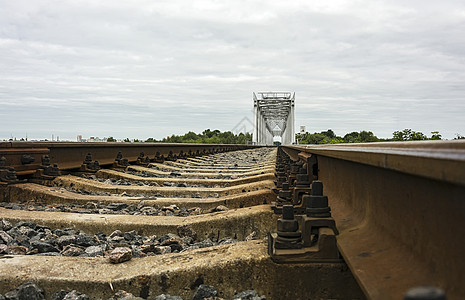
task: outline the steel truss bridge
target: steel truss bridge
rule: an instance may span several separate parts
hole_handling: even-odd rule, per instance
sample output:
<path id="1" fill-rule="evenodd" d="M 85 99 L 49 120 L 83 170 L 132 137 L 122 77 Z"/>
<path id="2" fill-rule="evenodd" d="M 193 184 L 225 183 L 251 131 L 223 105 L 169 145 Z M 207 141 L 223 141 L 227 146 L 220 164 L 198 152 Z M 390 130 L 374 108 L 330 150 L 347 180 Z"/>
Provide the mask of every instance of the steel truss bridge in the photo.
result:
<path id="1" fill-rule="evenodd" d="M 257 145 L 272 145 L 274 141 L 279 141 L 280 143 L 286 145 L 295 143 L 295 127 L 294 123 L 295 99 L 295 93 L 287 92 L 259 92 L 253 93 L 254 105 L 254 126 L 253 143 Z"/>

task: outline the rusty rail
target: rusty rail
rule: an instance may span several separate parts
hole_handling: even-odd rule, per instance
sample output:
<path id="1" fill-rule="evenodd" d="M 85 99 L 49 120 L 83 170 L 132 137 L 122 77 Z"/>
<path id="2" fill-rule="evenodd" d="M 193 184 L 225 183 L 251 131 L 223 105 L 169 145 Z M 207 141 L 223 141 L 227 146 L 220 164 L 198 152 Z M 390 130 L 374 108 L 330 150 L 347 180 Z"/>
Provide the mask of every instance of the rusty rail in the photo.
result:
<path id="1" fill-rule="evenodd" d="M 170 151 L 174 154 L 179 155 L 182 150 L 185 155 L 190 152 L 199 154 L 249 149 L 258 146 L 246 145 L 214 144 L 189 144 L 167 143 L 91 143 L 61 142 L 2 142 L 0 145 L 0 157 L 6 157 L 6 167 L 14 167 L 18 175 L 25 175 L 34 173 L 40 167 L 42 156 L 47 155 L 50 157 L 50 163 L 55 164 L 62 170 L 79 168 L 83 162 L 88 153 L 92 153 L 92 159 L 97 161 L 102 165 L 112 165 L 119 151 L 130 162 L 136 161 L 142 151 L 146 156 L 153 157 L 158 152 L 166 157 Z"/>
<path id="2" fill-rule="evenodd" d="M 329 198 L 330 206 L 340 234 L 337 238 L 338 248 L 369 299 L 401 299 L 408 289 L 416 286 L 431 285 L 443 288 L 451 300 L 465 295 L 465 260 L 462 255 L 465 251 L 465 152 L 465 141 L 440 141 L 438 142 L 416 142 L 328 145 L 286 146 L 282 148 L 293 160 L 310 158 L 317 161 L 318 177 L 325 185 L 325 193 Z"/>

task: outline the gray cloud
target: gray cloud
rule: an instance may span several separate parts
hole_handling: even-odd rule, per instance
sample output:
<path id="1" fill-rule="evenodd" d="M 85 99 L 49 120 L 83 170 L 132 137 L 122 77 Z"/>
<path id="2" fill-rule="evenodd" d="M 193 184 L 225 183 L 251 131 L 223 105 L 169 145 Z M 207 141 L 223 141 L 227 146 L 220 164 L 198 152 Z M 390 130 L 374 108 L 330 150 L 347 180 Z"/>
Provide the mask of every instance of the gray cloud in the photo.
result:
<path id="1" fill-rule="evenodd" d="M 296 91 L 296 126 L 306 125 L 309 131 L 319 131 L 331 128 L 341 135 L 354 130 L 372 130 L 377 136 L 390 137 L 393 131 L 409 127 L 427 133 L 437 129 L 447 138 L 453 138 L 456 133 L 465 134 L 465 35 L 465 4 L 461 1 L 447 1 L 428 3 L 421 1 L 332 1 L 328 3 L 265 1 L 139 1 L 135 2 L 95 1 L 0 1 L 0 139 L 11 135 L 47 138 L 52 134 L 73 140 L 78 133 L 84 136 L 149 137 L 160 138 L 173 133 L 180 134 L 191 130 L 199 132 L 207 128 L 230 130 L 244 117 L 252 118 L 252 92 L 259 90 Z"/>

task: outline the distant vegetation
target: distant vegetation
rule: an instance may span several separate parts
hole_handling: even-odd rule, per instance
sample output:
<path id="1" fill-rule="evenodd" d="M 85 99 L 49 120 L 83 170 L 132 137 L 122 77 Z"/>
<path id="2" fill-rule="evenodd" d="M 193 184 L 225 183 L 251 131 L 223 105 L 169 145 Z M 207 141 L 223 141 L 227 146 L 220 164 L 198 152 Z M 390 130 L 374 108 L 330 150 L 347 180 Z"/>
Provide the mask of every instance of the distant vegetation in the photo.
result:
<path id="1" fill-rule="evenodd" d="M 348 143 L 354 143 L 375 142 L 380 141 L 371 131 L 367 131 L 353 132 L 347 134 L 343 137 L 338 136 L 330 129 L 326 130 L 319 133 L 311 133 L 297 134 L 296 138 L 299 144 L 325 144 Z"/>
<path id="2" fill-rule="evenodd" d="M 157 140 L 153 138 L 148 138 L 145 142 L 151 142 L 174 143 L 193 143 L 216 144 L 251 144 L 252 140 L 252 135 L 249 133 L 243 133 L 235 134 L 229 131 L 223 132 L 218 130 L 214 130 L 206 129 L 201 134 L 197 134 L 191 131 L 183 135 L 172 135 L 162 139 L 163 140 Z M 122 141 L 125 142 L 143 142 L 145 141 L 136 139 L 132 140 L 127 138 Z M 116 141 L 112 136 L 107 139 L 108 142 L 112 142 Z"/>
<path id="3" fill-rule="evenodd" d="M 217 144 L 244 144 L 252 142 L 252 135 L 249 133 L 243 133 L 235 134 L 229 131 L 223 132 L 216 130 L 211 131 L 210 129 L 206 129 L 201 134 L 197 134 L 193 132 L 189 132 L 181 136 L 173 135 L 169 137 L 162 139 L 161 142 L 170 143 L 194 143 Z"/>
<path id="4" fill-rule="evenodd" d="M 379 138 L 370 131 L 351 132 L 341 136 L 337 136 L 332 129 L 326 131 L 311 133 L 296 134 L 296 139 L 299 144 L 327 144 L 350 143 L 365 143 L 372 142 L 395 141 L 433 140 L 442 140 L 442 135 L 437 131 L 433 131 L 429 137 L 421 132 L 408 129 L 393 132 L 392 138 Z M 248 133 L 243 133 L 235 134 L 229 131 L 223 132 L 215 130 L 206 129 L 200 135 L 191 131 L 183 135 L 172 135 L 160 140 L 150 138 L 143 140 L 136 139 L 132 140 L 128 138 L 124 139 L 123 142 L 151 142 L 174 143 L 193 143 L 216 144 L 252 144 L 252 134 Z M 465 137 L 457 133 L 455 139 L 465 139 Z M 116 142 L 117 140 L 110 136 L 107 140 L 109 142 Z"/>
<path id="5" fill-rule="evenodd" d="M 330 129 L 318 133 L 311 133 L 297 134 L 296 138 L 299 144 L 326 144 L 349 143 L 364 143 L 371 142 L 394 141 L 402 141 L 425 140 L 441 140 L 442 138 L 438 131 L 431 132 L 431 137 L 428 137 L 421 132 L 414 131 L 411 129 L 405 129 L 401 131 L 395 131 L 392 138 L 385 139 L 376 137 L 371 131 L 364 131 L 348 133 L 342 137 L 337 135 Z M 457 139 L 464 138 L 457 134 Z"/>

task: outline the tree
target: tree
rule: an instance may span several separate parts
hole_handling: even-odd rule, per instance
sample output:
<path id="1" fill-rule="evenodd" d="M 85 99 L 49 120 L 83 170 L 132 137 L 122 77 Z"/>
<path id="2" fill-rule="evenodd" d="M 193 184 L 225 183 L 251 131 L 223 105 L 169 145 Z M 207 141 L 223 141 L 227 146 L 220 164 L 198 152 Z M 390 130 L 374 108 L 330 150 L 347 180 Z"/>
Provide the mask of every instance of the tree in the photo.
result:
<path id="1" fill-rule="evenodd" d="M 359 137 L 359 133 L 357 132 L 350 132 L 352 133 L 348 133 L 343 137 L 344 143 L 356 143 L 358 141 Z"/>
<path id="2" fill-rule="evenodd" d="M 412 134 L 412 130 L 410 129 L 405 129 L 402 131 L 397 131 L 393 132 L 393 139 L 391 140 L 398 141 L 406 141 L 411 139 Z"/>
<path id="3" fill-rule="evenodd" d="M 210 138 L 214 136 L 218 136 L 221 132 L 218 130 L 211 131 L 210 129 L 207 129 L 201 134 L 207 137 L 208 138 Z"/>
<path id="4" fill-rule="evenodd" d="M 188 140 L 194 142 L 195 144 L 195 141 L 199 140 L 200 136 L 195 133 L 191 131 L 190 131 L 184 135 L 183 138 L 184 140 Z"/>
<path id="5" fill-rule="evenodd" d="M 127 139 L 124 139 L 124 142 L 131 142 L 129 138 L 125 138 Z"/>
<path id="6" fill-rule="evenodd" d="M 432 135 L 430 139 L 431 140 L 442 140 L 442 135 L 438 133 L 440 132 L 438 131 L 432 131 L 431 133 Z"/>
<path id="7" fill-rule="evenodd" d="M 203 136 L 207 136 L 208 138 L 212 136 L 212 133 L 210 129 L 207 129 L 203 131 L 202 134 Z"/>
<path id="8" fill-rule="evenodd" d="M 322 131 L 321 134 L 325 135 L 330 138 L 332 139 L 337 137 L 336 136 L 336 135 L 333 130 L 329 129 L 326 131 Z"/>
<path id="9" fill-rule="evenodd" d="M 146 139 L 145 142 L 152 143 L 157 141 L 155 139 L 151 137 L 151 138 Z"/>
<path id="10" fill-rule="evenodd" d="M 330 129 L 327 131 L 323 131 L 319 133 L 316 133 L 316 132 L 312 134 L 307 132 L 303 134 L 297 133 L 296 138 L 299 142 L 299 144 L 330 144 L 341 143 L 345 141 L 340 137 L 337 137 L 334 132 Z"/>
<path id="11" fill-rule="evenodd" d="M 353 132 L 349 133 L 344 136 L 343 141 L 346 143 L 359 143 L 376 142 L 380 140 L 370 131 L 361 131 L 359 132 Z"/>
<path id="12" fill-rule="evenodd" d="M 111 136 L 107 138 L 107 142 L 116 142 L 116 139 L 115 139 Z"/>
<path id="13" fill-rule="evenodd" d="M 363 143 L 370 142 L 376 142 L 380 140 L 372 133 L 374 132 L 368 131 L 360 131 L 359 136 L 357 140 L 357 142 Z"/>
<path id="14" fill-rule="evenodd" d="M 426 135 L 421 132 L 417 132 L 413 131 L 411 138 L 411 140 L 426 140 L 428 139 Z"/>
<path id="15" fill-rule="evenodd" d="M 431 134 L 432 134 L 431 138 L 429 138 L 424 134 L 421 132 L 414 131 L 411 129 L 405 129 L 402 131 L 394 131 L 392 140 L 395 141 L 404 141 L 425 140 L 440 140 L 442 139 L 442 135 L 437 131 L 432 131 Z"/>

